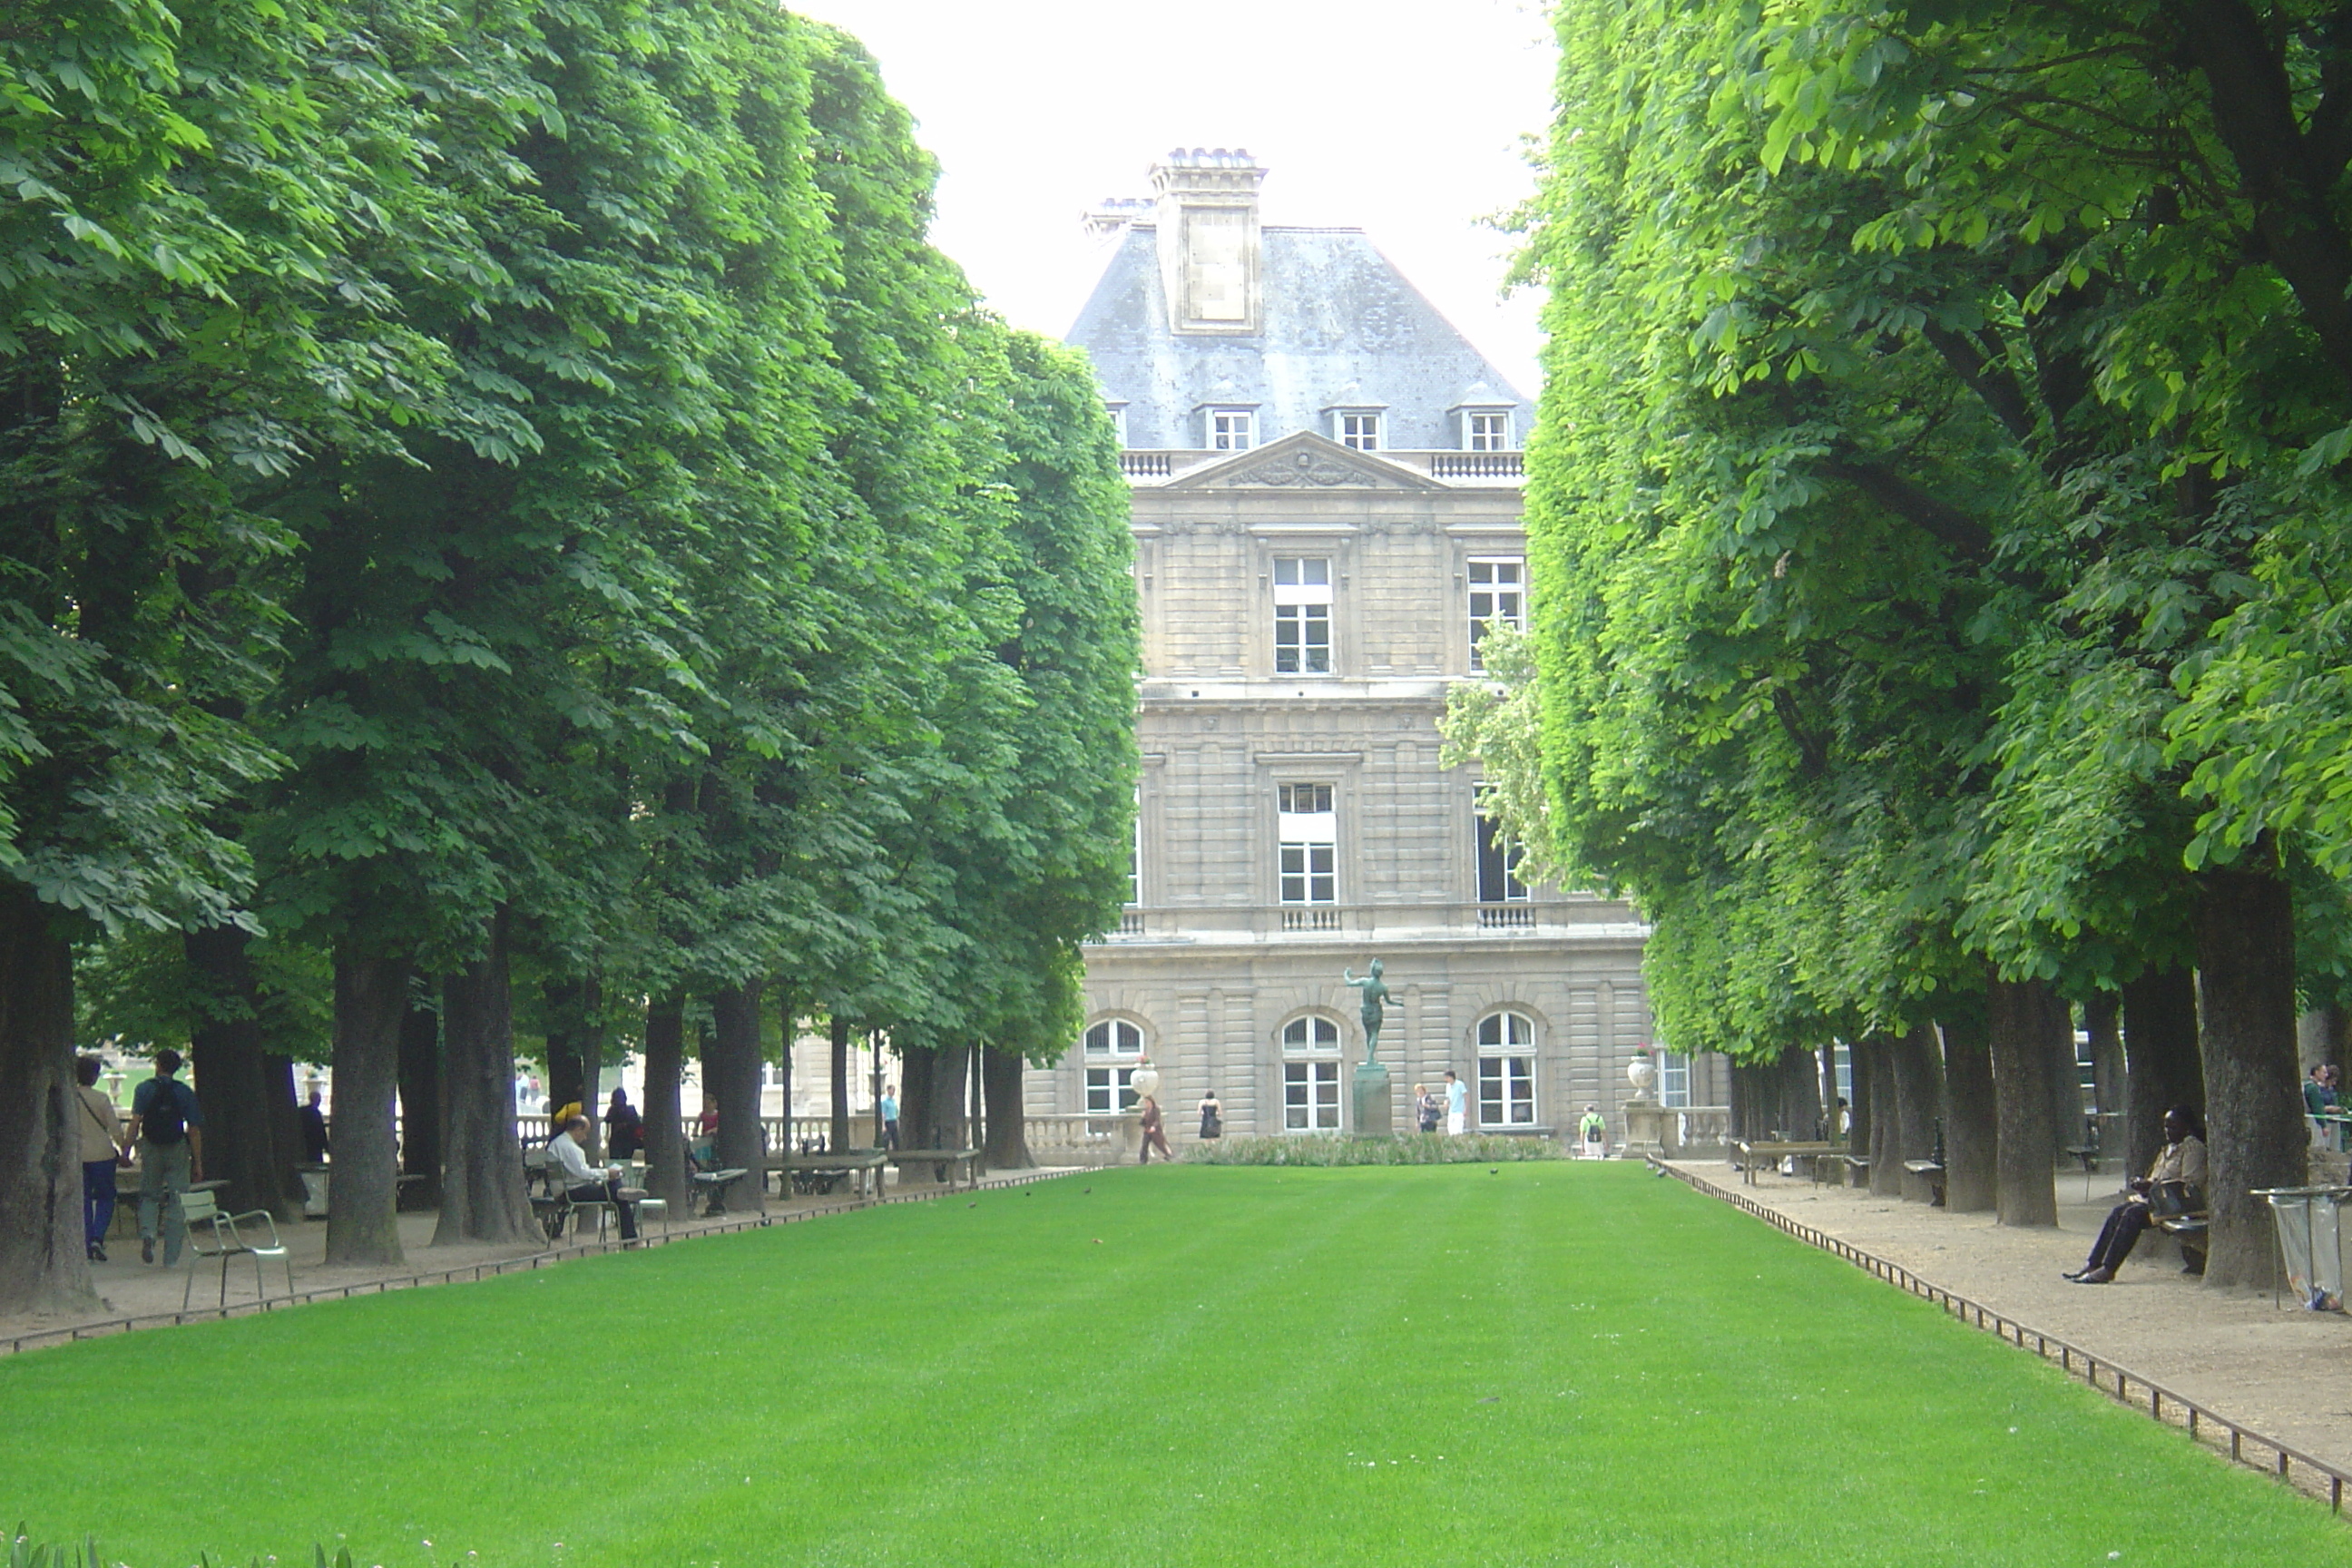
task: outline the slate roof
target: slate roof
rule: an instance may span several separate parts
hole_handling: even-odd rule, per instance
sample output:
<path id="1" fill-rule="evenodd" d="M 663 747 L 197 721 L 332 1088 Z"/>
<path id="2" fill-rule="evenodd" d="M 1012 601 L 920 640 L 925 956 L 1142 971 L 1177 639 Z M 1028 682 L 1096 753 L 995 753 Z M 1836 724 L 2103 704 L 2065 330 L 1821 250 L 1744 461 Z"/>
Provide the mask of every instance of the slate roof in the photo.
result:
<path id="1" fill-rule="evenodd" d="M 1260 445 L 1298 429 L 1328 433 L 1332 407 L 1379 408 L 1384 413 L 1383 446 L 1401 449 L 1454 449 L 1462 445 L 1455 409 L 1466 404 L 1516 404 L 1515 431 L 1523 440 L 1533 405 L 1410 284 L 1360 228 L 1266 226 L 1261 232 L 1262 331 L 1247 336 L 1171 333 L 1158 258 L 1156 225 L 1129 226 L 1067 338 L 1090 354 L 1108 399 L 1127 404 L 1127 445 L 1133 449 L 1202 447 L 1203 406 L 1256 406 Z"/>

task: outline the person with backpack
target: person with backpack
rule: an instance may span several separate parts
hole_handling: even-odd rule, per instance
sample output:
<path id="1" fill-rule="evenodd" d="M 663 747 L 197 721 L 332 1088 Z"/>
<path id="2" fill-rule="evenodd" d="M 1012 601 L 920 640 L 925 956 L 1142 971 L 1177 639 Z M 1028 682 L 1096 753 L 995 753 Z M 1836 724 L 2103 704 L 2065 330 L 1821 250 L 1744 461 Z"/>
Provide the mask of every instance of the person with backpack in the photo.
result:
<path id="1" fill-rule="evenodd" d="M 124 1144 L 137 1147 L 141 1175 L 139 1216 L 142 1262 L 154 1263 L 159 1216 L 163 1219 L 164 1262 L 168 1268 L 177 1262 L 185 1240 L 185 1222 L 181 1201 L 193 1181 L 202 1180 L 201 1150 L 202 1113 L 194 1091 L 175 1079 L 184 1058 L 168 1047 L 154 1055 L 155 1076 L 137 1086 Z M 168 1215 L 160 1215 L 166 1193 L 170 1197 Z"/>

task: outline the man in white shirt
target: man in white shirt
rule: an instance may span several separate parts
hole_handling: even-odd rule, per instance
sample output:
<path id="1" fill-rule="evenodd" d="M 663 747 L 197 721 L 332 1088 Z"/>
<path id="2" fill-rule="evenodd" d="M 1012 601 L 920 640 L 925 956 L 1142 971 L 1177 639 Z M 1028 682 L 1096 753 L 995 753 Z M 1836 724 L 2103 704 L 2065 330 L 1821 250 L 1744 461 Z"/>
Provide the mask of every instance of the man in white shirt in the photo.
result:
<path id="1" fill-rule="evenodd" d="M 625 1242 L 635 1239 L 637 1233 L 634 1205 L 622 1199 L 618 1170 L 590 1167 L 583 1150 L 591 1135 L 591 1123 L 584 1114 L 574 1114 L 566 1124 L 564 1135 L 555 1138 L 550 1145 L 550 1153 L 560 1170 L 562 1183 L 574 1202 L 610 1202 L 617 1215 L 621 1238 Z"/>
<path id="2" fill-rule="evenodd" d="M 1467 1088 L 1450 1068 L 1444 1075 L 1447 1131 L 1450 1136 L 1460 1136 L 1465 1132 L 1466 1121 Z"/>

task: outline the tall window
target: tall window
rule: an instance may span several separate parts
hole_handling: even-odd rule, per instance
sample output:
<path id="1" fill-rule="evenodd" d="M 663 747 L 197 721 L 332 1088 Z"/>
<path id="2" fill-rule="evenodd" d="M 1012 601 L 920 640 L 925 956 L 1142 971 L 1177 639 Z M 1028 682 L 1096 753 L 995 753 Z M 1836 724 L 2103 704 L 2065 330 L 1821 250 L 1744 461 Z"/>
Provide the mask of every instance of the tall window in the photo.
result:
<path id="1" fill-rule="evenodd" d="M 1474 558 L 1468 562 L 1470 664 L 1473 670 L 1484 668 L 1479 646 L 1489 626 L 1503 621 L 1520 630 L 1525 630 L 1525 562 L 1517 558 Z"/>
<path id="2" fill-rule="evenodd" d="M 1331 670 L 1331 608 L 1333 601 L 1329 559 L 1279 557 L 1274 561 L 1275 636 L 1276 670 L 1279 675 L 1329 674 Z"/>
<path id="3" fill-rule="evenodd" d="M 1284 1082 L 1284 1131 L 1290 1132 L 1339 1131 L 1340 1124 L 1339 1096 L 1339 1027 L 1329 1019 L 1311 1016 L 1292 1020 L 1283 1030 L 1281 1039 Z"/>
<path id="4" fill-rule="evenodd" d="M 1285 784 L 1278 786 L 1277 816 L 1279 901 L 1291 905 L 1336 903 L 1336 819 L 1332 785 L 1326 784 Z"/>
<path id="5" fill-rule="evenodd" d="M 1476 796 L 1475 833 L 1476 837 L 1477 897 L 1482 904 L 1528 900 L 1528 889 L 1516 875 L 1522 853 L 1521 847 L 1507 835 L 1489 815 L 1488 789 L 1480 785 Z"/>
<path id="6" fill-rule="evenodd" d="M 1378 412 L 1341 413 L 1336 416 L 1339 439 L 1343 446 L 1354 449 L 1369 451 L 1381 449 L 1381 416 Z"/>
<path id="7" fill-rule="evenodd" d="M 1489 1015 L 1480 1021 L 1477 1031 L 1479 1116 L 1481 1127 L 1495 1128 L 1533 1124 L 1536 1119 L 1533 1078 L 1534 1025 L 1526 1016 L 1506 1011 Z"/>
<path id="8" fill-rule="evenodd" d="M 1087 1115 L 1111 1115 L 1132 1110 L 1139 1101 L 1130 1084 L 1143 1050 L 1142 1032 L 1133 1024 L 1122 1019 L 1108 1019 L 1090 1026 L 1084 1035 L 1085 1080 L 1085 1109 Z"/>
<path id="9" fill-rule="evenodd" d="M 1690 1105 L 1690 1058 L 1688 1054 L 1661 1050 L 1657 1055 L 1660 1104 L 1669 1108 L 1684 1108 Z"/>
<path id="10" fill-rule="evenodd" d="M 1130 906 L 1140 905 L 1141 832 L 1140 792 L 1139 784 L 1135 793 L 1136 810 L 1131 827 L 1129 883 L 1126 903 Z"/>
<path id="11" fill-rule="evenodd" d="M 1213 409 L 1208 412 L 1208 444 L 1211 450 L 1235 451 L 1250 449 L 1255 444 L 1255 413 L 1245 409 Z"/>
<path id="12" fill-rule="evenodd" d="M 1511 437 L 1511 416 L 1507 411 L 1484 412 L 1466 412 L 1464 417 L 1465 446 L 1470 451 L 1500 451 L 1509 449 Z"/>

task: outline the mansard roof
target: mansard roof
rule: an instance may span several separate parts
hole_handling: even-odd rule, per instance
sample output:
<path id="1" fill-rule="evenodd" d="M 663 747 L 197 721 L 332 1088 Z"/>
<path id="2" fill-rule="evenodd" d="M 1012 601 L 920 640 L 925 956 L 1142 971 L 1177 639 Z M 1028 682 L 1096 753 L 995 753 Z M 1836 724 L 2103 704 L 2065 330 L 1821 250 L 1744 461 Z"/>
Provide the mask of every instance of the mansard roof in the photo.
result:
<path id="1" fill-rule="evenodd" d="M 1533 405 L 1433 307 L 1358 228 L 1267 226 L 1262 230 L 1260 330 L 1253 333 L 1173 331 L 1154 223 L 1127 226 L 1067 340 L 1088 352 L 1108 396 L 1126 403 L 1127 446 L 1137 448 L 1189 448 L 1202 446 L 1202 408 L 1255 407 L 1262 437 L 1328 428 L 1333 407 L 1383 409 L 1383 445 L 1402 449 L 1449 449 L 1461 446 L 1455 411 L 1475 398 L 1478 406 L 1518 405 L 1524 427 Z"/>

